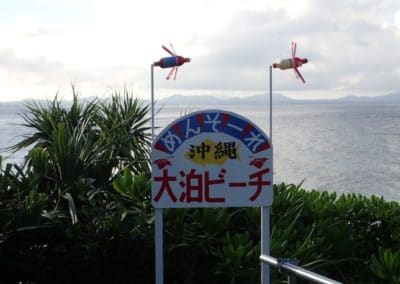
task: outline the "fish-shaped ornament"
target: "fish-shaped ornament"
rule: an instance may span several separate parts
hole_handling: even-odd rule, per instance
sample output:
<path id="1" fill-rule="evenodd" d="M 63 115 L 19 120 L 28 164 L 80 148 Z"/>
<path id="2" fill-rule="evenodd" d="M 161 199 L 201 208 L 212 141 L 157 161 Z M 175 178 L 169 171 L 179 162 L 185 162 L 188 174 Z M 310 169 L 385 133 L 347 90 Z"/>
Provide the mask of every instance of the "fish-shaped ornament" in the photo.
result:
<path id="1" fill-rule="evenodd" d="M 172 49 L 169 49 L 163 45 L 162 46 L 163 49 L 171 55 L 170 57 L 165 57 L 160 59 L 160 60 L 153 63 L 153 66 L 158 66 L 161 68 L 172 68 L 172 69 L 166 78 L 168 80 L 173 76 L 174 81 L 176 78 L 178 67 L 182 65 L 191 61 L 191 59 L 186 57 L 181 56 L 176 53 L 171 43 L 170 44 L 170 48 Z"/>
<path id="2" fill-rule="evenodd" d="M 308 62 L 308 58 L 304 58 L 296 57 L 296 50 L 297 46 L 295 42 L 292 42 L 292 56 L 291 58 L 283 59 L 278 63 L 273 63 L 272 67 L 274 68 L 278 68 L 282 70 L 290 69 L 294 69 L 297 78 L 300 78 L 303 83 L 305 83 L 305 81 L 298 69 L 298 67 L 300 67 Z"/>

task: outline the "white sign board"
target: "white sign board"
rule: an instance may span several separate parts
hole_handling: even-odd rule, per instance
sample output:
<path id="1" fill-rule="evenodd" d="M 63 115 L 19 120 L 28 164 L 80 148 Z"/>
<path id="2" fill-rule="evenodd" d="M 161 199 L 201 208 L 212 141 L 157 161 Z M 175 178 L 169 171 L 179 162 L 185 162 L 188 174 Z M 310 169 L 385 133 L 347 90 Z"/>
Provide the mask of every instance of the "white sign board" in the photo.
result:
<path id="1" fill-rule="evenodd" d="M 270 206 L 273 198 L 272 185 L 272 145 L 265 133 L 253 123 L 240 115 L 230 112 L 218 110 L 206 110 L 188 114 L 170 123 L 157 137 L 153 143 L 152 150 L 152 201 L 155 208 L 210 207 L 251 207 Z"/>

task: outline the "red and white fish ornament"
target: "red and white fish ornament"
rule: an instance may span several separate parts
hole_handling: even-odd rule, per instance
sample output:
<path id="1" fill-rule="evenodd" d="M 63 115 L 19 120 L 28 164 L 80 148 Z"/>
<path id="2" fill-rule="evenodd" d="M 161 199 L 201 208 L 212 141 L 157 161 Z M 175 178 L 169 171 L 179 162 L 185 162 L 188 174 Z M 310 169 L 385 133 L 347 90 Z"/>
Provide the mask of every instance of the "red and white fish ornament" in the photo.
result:
<path id="1" fill-rule="evenodd" d="M 292 42 L 292 56 L 291 58 L 283 59 L 278 63 L 273 63 L 272 67 L 274 68 L 278 68 L 282 70 L 290 69 L 294 69 L 297 78 L 300 78 L 303 83 L 305 83 L 305 81 L 298 69 L 298 67 L 300 67 L 308 62 L 308 58 L 304 58 L 296 57 L 296 50 L 297 46 L 295 42 Z"/>

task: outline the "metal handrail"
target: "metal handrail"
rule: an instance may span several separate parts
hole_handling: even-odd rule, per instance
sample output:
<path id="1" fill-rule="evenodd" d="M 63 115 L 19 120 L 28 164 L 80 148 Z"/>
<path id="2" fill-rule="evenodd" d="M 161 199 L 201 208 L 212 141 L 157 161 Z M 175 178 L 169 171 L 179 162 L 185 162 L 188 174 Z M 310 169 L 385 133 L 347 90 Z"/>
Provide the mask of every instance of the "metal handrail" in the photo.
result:
<path id="1" fill-rule="evenodd" d="M 282 261 L 279 259 L 263 254 L 261 254 L 260 259 L 262 262 L 284 271 L 292 276 L 297 276 L 303 279 L 311 281 L 315 283 L 326 284 L 340 284 L 342 283 L 329 278 L 313 272 L 296 265 L 292 264 L 288 261 Z"/>

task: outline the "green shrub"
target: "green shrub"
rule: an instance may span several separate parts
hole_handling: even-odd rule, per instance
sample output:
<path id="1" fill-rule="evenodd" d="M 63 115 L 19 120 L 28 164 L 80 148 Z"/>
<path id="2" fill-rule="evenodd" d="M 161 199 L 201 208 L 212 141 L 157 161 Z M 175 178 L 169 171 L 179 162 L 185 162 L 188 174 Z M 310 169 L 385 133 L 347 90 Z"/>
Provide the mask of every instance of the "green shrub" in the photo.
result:
<path id="1" fill-rule="evenodd" d="M 400 283 L 400 250 L 392 252 L 392 249 L 385 249 L 380 246 L 377 256 L 372 254 L 371 265 L 371 269 L 377 277 L 383 280 L 389 281 L 391 283 Z"/>

